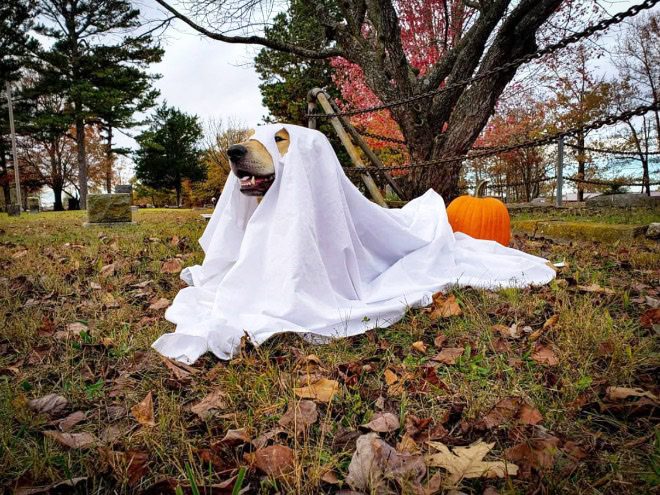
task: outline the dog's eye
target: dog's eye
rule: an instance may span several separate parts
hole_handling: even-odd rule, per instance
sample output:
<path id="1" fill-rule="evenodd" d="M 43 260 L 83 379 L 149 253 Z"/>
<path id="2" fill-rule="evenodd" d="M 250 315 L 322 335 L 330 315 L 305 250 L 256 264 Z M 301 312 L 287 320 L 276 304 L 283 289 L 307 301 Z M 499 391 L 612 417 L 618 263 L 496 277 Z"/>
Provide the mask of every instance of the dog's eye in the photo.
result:
<path id="1" fill-rule="evenodd" d="M 286 139 L 280 136 L 275 136 L 275 141 L 278 142 L 285 141 Z"/>

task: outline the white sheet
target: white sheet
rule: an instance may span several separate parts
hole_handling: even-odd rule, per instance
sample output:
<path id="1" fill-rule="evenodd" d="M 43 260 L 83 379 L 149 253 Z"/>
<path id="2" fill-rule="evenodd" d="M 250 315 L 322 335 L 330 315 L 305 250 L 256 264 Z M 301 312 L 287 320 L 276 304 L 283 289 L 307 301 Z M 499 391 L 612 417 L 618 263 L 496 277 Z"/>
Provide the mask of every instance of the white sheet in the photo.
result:
<path id="1" fill-rule="evenodd" d="M 464 234 L 453 234 L 447 219 L 444 202 L 432 189 L 400 209 L 384 209 L 365 198 L 345 175 L 326 137 L 317 131 L 295 126 L 276 124 L 258 128 L 253 138 L 263 143 L 273 157 L 276 170 L 275 181 L 261 202 L 240 193 L 237 178 L 230 174 L 215 211 L 199 242 L 206 255 L 202 264 L 185 269 L 181 277 L 191 286 L 180 291 L 164 316 L 177 325 L 175 333 L 164 334 L 152 346 L 161 354 L 189 364 L 209 350 L 222 359 L 231 359 L 245 333 L 256 346 L 280 332 L 293 332 L 322 337 L 343 337 L 362 333 L 374 327 L 386 327 L 398 321 L 407 308 L 430 304 L 432 294 L 454 284 L 484 288 L 523 286 L 548 283 L 555 275 L 544 259 L 504 247 L 493 241 L 476 240 Z M 287 154 L 281 159 L 274 140 L 275 133 L 284 127 L 290 134 L 290 146 Z"/>

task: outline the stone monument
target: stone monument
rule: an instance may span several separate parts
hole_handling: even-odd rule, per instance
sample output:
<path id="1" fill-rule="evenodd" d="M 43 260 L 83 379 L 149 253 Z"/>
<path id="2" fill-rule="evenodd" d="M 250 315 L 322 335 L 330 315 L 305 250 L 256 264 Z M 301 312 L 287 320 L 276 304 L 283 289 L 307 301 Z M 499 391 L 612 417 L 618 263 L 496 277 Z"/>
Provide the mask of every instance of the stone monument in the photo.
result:
<path id="1" fill-rule="evenodd" d="M 133 225 L 132 219 L 131 200 L 131 194 L 123 193 L 118 194 L 90 194 L 87 198 L 87 206 L 88 220 L 83 226 L 104 226 Z"/>
<path id="2" fill-rule="evenodd" d="M 40 211 L 40 198 L 38 197 L 33 196 L 27 198 L 27 206 L 28 212 L 33 213 L 39 213 Z"/>
<path id="3" fill-rule="evenodd" d="M 115 186 L 115 193 L 126 194 L 131 194 L 132 196 L 132 185 L 130 184 L 123 184 Z"/>
<path id="4" fill-rule="evenodd" d="M 13 216 L 17 217 L 20 216 L 21 209 L 19 204 L 11 204 L 6 206 L 7 210 L 8 216 Z"/>

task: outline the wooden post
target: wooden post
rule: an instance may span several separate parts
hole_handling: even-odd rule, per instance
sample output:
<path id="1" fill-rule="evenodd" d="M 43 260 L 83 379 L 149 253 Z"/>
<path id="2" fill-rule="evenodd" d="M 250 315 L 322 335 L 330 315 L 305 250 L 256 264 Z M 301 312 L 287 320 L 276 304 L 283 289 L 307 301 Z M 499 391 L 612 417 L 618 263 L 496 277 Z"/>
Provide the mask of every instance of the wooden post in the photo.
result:
<path id="1" fill-rule="evenodd" d="M 362 138 L 355 128 L 351 125 L 349 121 L 340 115 L 339 120 L 349 133 L 355 142 L 362 150 L 368 158 L 369 158 L 376 168 L 384 168 L 384 165 Z M 408 200 L 402 190 L 396 182 L 392 178 L 390 174 L 386 172 L 381 172 L 387 182 L 398 196 L 400 200 L 404 201 Z M 329 99 L 326 93 L 326 98 L 330 103 L 334 111 L 339 112 L 336 104 Z"/>
<path id="2" fill-rule="evenodd" d="M 310 90 L 307 95 L 307 110 L 308 114 L 312 114 L 316 112 L 317 108 L 316 103 L 316 98 L 313 92 L 315 90 Z M 317 119 L 314 117 L 308 117 L 308 128 L 313 129 L 317 129 Z"/>
<path id="3" fill-rule="evenodd" d="M 557 182 L 556 205 L 558 207 L 562 207 L 563 182 L 563 164 L 564 144 L 564 140 L 563 136 L 559 138 L 558 145 L 557 173 Z"/>
<path id="4" fill-rule="evenodd" d="M 350 138 L 338 118 L 333 116 L 330 120 L 332 125 L 349 155 L 353 164 L 357 168 L 366 168 L 362 162 Z M 361 178 L 372 198 L 376 203 L 385 208 L 389 208 L 386 203 L 375 182 L 371 176 L 367 174 L 363 174 Z M 315 88 L 310 92 L 319 102 L 324 111 L 329 114 L 335 113 L 324 93 L 321 89 Z"/>
<path id="5" fill-rule="evenodd" d="M 16 200 L 19 207 L 19 213 L 22 206 L 21 192 L 19 171 L 17 157 L 17 153 L 15 132 L 11 91 L 11 86 L 9 80 L 6 83 L 6 95 L 8 102 L 8 107 L 12 148 L 14 167 L 16 194 Z"/>

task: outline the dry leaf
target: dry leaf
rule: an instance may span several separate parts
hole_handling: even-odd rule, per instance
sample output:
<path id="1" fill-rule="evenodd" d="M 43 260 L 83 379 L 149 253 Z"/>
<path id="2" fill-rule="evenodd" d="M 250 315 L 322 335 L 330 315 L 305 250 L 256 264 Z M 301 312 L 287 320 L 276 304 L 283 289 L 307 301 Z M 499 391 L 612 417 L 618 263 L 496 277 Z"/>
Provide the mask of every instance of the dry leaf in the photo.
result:
<path id="1" fill-rule="evenodd" d="M 536 345 L 531 355 L 532 359 L 540 363 L 545 364 L 549 366 L 553 366 L 558 365 L 559 361 L 556 355 L 553 350 L 546 346 L 542 345 Z"/>
<path id="2" fill-rule="evenodd" d="M 65 418 L 49 422 L 49 425 L 59 427 L 60 430 L 64 432 L 69 431 L 73 426 L 86 419 L 86 413 L 82 411 L 77 411 L 72 413 Z"/>
<path id="3" fill-rule="evenodd" d="M 229 429 L 223 438 L 216 443 L 229 446 L 233 446 L 250 442 L 250 438 L 245 429 L 241 428 L 242 429 Z"/>
<path id="4" fill-rule="evenodd" d="M 176 258 L 166 261 L 162 264 L 161 271 L 162 273 L 175 274 L 179 273 L 182 269 L 182 263 L 180 259 Z"/>
<path id="5" fill-rule="evenodd" d="M 167 308 L 170 304 L 170 301 L 166 298 L 159 298 L 149 306 L 149 309 L 154 310 L 159 310 Z"/>
<path id="6" fill-rule="evenodd" d="M 52 415 L 56 415 L 66 408 L 68 401 L 63 396 L 55 394 L 49 394 L 38 399 L 33 399 L 28 402 L 28 407 L 38 413 L 42 413 Z"/>
<path id="7" fill-rule="evenodd" d="M 522 401 L 519 397 L 508 397 L 499 401 L 476 426 L 480 429 L 485 429 L 489 430 L 512 420 L 517 414 Z"/>
<path id="8" fill-rule="evenodd" d="M 434 346 L 439 349 L 443 347 L 447 340 L 447 337 L 443 334 L 438 334 L 434 339 Z"/>
<path id="9" fill-rule="evenodd" d="M 28 254 L 28 250 L 23 250 L 15 253 L 11 256 L 13 260 L 14 259 L 18 259 Z"/>
<path id="10" fill-rule="evenodd" d="M 587 286 L 583 285 L 579 285 L 577 286 L 581 291 L 586 292 L 604 294 L 612 295 L 617 293 L 613 290 L 608 288 L 604 288 L 594 282 L 593 284 Z"/>
<path id="11" fill-rule="evenodd" d="M 14 495 L 48 495 L 72 493 L 86 493 L 85 489 L 77 486 L 80 484 L 81 486 L 86 484 L 88 477 L 77 477 L 66 481 L 35 487 L 22 487 L 18 488 L 14 491 Z"/>
<path id="12" fill-rule="evenodd" d="M 543 328 L 544 330 L 552 327 L 557 323 L 559 318 L 559 314 L 555 314 L 552 316 L 544 323 Z"/>
<path id="13" fill-rule="evenodd" d="M 191 411 L 199 416 L 200 418 L 205 419 L 214 414 L 215 411 L 225 409 L 228 407 L 227 400 L 227 396 L 222 390 L 216 390 L 208 395 L 197 404 L 191 407 Z"/>
<path id="14" fill-rule="evenodd" d="M 143 401 L 142 401 L 131 408 L 131 412 L 134 417 L 142 426 L 147 427 L 152 427 L 156 425 L 154 415 L 152 392 L 149 392 Z"/>
<path id="15" fill-rule="evenodd" d="M 400 454 L 392 447 L 380 438 L 377 433 L 370 433 L 357 438 L 356 449 L 349 466 L 346 481 L 353 489 L 370 493 L 385 493 L 384 479 L 392 477 L 400 480 L 405 479 L 416 482 L 420 482 L 426 474 L 426 468 L 423 457 Z"/>
<path id="16" fill-rule="evenodd" d="M 399 429 L 400 425 L 398 417 L 389 412 L 382 412 L 380 413 L 375 413 L 368 423 L 361 425 L 361 427 L 375 432 L 388 433 Z"/>
<path id="17" fill-rule="evenodd" d="M 82 331 L 88 332 L 88 326 L 80 322 L 72 322 L 74 323 L 67 324 L 66 327 L 67 332 L 68 332 L 76 336 L 79 336 Z"/>
<path id="18" fill-rule="evenodd" d="M 129 450 L 125 452 L 121 452 L 109 450 L 102 450 L 114 472 L 121 478 L 126 476 L 129 485 L 132 486 L 136 485 L 146 473 L 149 457 L 147 453 L 139 450 Z"/>
<path id="19" fill-rule="evenodd" d="M 199 372 L 195 368 L 180 362 L 176 361 L 160 356 L 162 360 L 166 365 L 173 373 L 176 378 L 183 383 L 187 383 L 191 381 L 190 376 Z"/>
<path id="20" fill-rule="evenodd" d="M 46 436 L 65 446 L 72 448 L 81 449 L 88 448 L 98 443 L 98 439 L 93 435 L 87 432 L 75 433 L 63 433 L 54 430 L 50 431 L 43 431 L 42 433 Z"/>
<path id="21" fill-rule="evenodd" d="M 640 321 L 641 327 L 647 329 L 651 329 L 655 325 L 660 325 L 660 308 L 651 308 L 644 312 L 641 317 Z"/>
<path id="22" fill-rule="evenodd" d="M 258 450 L 264 447 L 268 442 L 270 440 L 276 437 L 281 434 L 285 434 L 286 430 L 279 428 L 275 428 L 263 433 L 250 442 L 253 447 Z"/>
<path id="23" fill-rule="evenodd" d="M 314 384 L 298 388 L 294 388 L 294 391 L 297 396 L 306 399 L 312 399 L 324 402 L 329 403 L 338 391 L 338 382 L 334 380 L 330 380 L 325 378 L 322 378 Z"/>
<path id="24" fill-rule="evenodd" d="M 331 470 L 327 470 L 320 478 L 323 482 L 333 485 L 337 485 L 340 481 L 338 477 L 335 472 Z"/>
<path id="25" fill-rule="evenodd" d="M 100 271 L 100 275 L 103 277 L 106 277 L 114 275 L 116 266 L 115 263 L 111 263 L 102 267 Z"/>
<path id="26" fill-rule="evenodd" d="M 539 471 L 552 468 L 555 456 L 558 452 L 559 439 L 555 437 L 549 437 L 533 439 L 514 446 L 505 451 L 505 458 L 513 462 L 518 462 L 523 468 L 523 477 L 529 477 L 531 474 L 531 467 Z"/>
<path id="27" fill-rule="evenodd" d="M 467 478 L 477 478 L 484 477 L 489 478 L 511 476 L 515 476 L 519 470 L 517 465 L 500 461 L 483 461 L 484 456 L 494 447 L 495 443 L 488 444 L 483 441 L 479 441 L 467 447 L 455 447 L 453 454 L 445 444 L 438 442 L 428 442 L 429 446 L 434 448 L 440 452 L 430 455 L 427 459 L 427 466 L 432 467 L 442 467 L 450 473 L 447 483 L 454 486 L 461 480 Z"/>
<path id="28" fill-rule="evenodd" d="M 452 365 L 456 364 L 457 359 L 462 356 L 465 350 L 462 346 L 457 348 L 446 348 L 441 350 L 438 354 L 431 358 L 431 360 L 445 364 Z"/>
<path id="29" fill-rule="evenodd" d="M 310 400 L 303 400 L 294 404 L 294 407 L 290 404 L 285 414 L 279 419 L 278 424 L 283 427 L 291 427 L 298 434 L 303 433 L 308 427 L 317 422 L 318 416 L 316 403 Z"/>
<path id="30" fill-rule="evenodd" d="M 427 350 L 426 346 L 423 341 L 417 341 L 412 344 L 412 348 L 416 351 L 422 354 L 426 354 Z"/>
<path id="31" fill-rule="evenodd" d="M 393 384 L 397 382 L 399 379 L 395 373 L 388 369 L 384 370 L 384 375 L 385 381 L 388 386 Z"/>
<path id="32" fill-rule="evenodd" d="M 446 298 L 441 291 L 433 295 L 433 304 L 431 310 L 431 318 L 435 318 L 435 319 L 461 315 L 463 313 L 453 294 Z"/>
<path id="33" fill-rule="evenodd" d="M 606 389 L 607 398 L 612 401 L 617 400 L 621 400 L 625 399 L 629 397 L 644 397 L 648 398 L 652 400 L 658 400 L 658 398 L 652 393 L 639 388 L 632 388 L 611 386 Z"/>
<path id="34" fill-rule="evenodd" d="M 529 405 L 526 403 L 522 403 L 518 412 L 517 416 L 520 420 L 522 422 L 528 425 L 535 425 L 542 421 L 543 417 L 538 409 Z"/>
<path id="35" fill-rule="evenodd" d="M 520 339 L 522 336 L 521 331 L 515 323 L 509 327 L 501 324 L 497 324 L 490 327 L 491 331 L 499 334 L 505 338 L 516 339 Z"/>
<path id="36" fill-rule="evenodd" d="M 295 471 L 295 464 L 296 460 L 294 451 L 288 447 L 283 445 L 275 445 L 260 449 L 250 454 L 245 455 L 246 460 L 251 466 L 255 467 L 266 474 L 273 477 L 278 478 L 285 477 L 291 474 Z"/>

